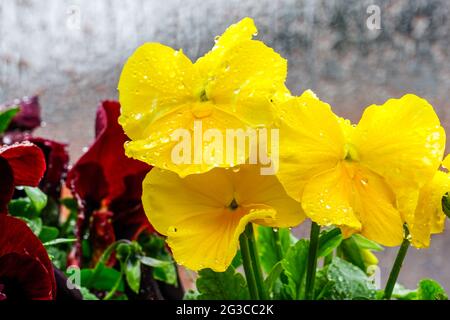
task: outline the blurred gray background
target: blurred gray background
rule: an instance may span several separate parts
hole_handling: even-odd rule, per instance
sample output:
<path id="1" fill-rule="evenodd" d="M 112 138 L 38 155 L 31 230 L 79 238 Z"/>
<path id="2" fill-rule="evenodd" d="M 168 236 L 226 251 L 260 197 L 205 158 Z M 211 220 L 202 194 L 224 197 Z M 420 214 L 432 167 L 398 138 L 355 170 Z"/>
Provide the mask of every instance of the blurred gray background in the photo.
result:
<path id="1" fill-rule="evenodd" d="M 119 74 L 126 59 L 140 44 L 149 41 L 160 42 L 184 50 L 193 60 L 202 55 L 212 47 L 214 36 L 221 34 L 227 26 L 246 16 L 254 18 L 259 29 L 259 38 L 289 60 L 288 87 L 297 94 L 310 87 L 324 100 L 330 103 L 338 114 L 357 122 L 363 108 L 373 103 L 382 103 L 390 97 L 399 97 L 409 92 L 423 96 L 434 105 L 446 129 L 450 133 L 450 2 L 445 0 L 422 1 L 414 0 L 376 1 L 347 0 L 254 0 L 250 1 L 224 0 L 127 0 L 70 0 L 0 0 L 0 103 L 26 95 L 40 94 L 46 126 L 38 130 L 38 134 L 69 143 L 72 160 L 76 160 L 83 148 L 92 141 L 94 130 L 94 117 L 97 104 L 101 99 L 115 99 Z M 443 235 L 434 236 L 431 249 L 421 250 L 411 249 L 399 279 L 412 289 L 421 277 L 434 277 L 450 291 L 450 272 L 446 266 L 450 256 L 450 231 Z M 389 249 L 380 255 L 384 275 L 392 263 L 396 250 Z M 376 29 L 370 18 L 375 12 L 370 5 L 380 7 L 381 29 Z M 301 226 L 300 233 L 304 234 L 307 226 Z"/>

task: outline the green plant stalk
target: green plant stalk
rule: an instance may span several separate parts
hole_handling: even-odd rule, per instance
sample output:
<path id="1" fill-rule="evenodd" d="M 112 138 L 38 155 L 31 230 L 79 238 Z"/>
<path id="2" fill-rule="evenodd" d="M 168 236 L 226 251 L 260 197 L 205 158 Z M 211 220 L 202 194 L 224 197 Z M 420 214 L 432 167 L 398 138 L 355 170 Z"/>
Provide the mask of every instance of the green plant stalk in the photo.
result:
<path id="1" fill-rule="evenodd" d="M 123 277 L 123 271 L 121 271 L 120 275 L 118 279 L 111 290 L 108 293 L 104 298 L 103 300 L 108 300 L 112 299 L 115 294 L 117 291 L 119 287 Z M 122 269 L 122 267 L 120 268 Z"/>
<path id="2" fill-rule="evenodd" d="M 119 244 L 124 243 L 130 244 L 132 242 L 131 241 L 123 239 L 124 240 L 119 240 L 110 245 L 103 253 L 99 260 L 94 268 L 92 275 L 89 281 L 86 286 L 89 288 L 94 282 L 105 266 L 106 263 L 111 255 L 117 247 Z"/>
<path id="3" fill-rule="evenodd" d="M 254 273 L 249 245 L 247 237 L 244 230 L 239 239 L 240 243 L 240 248 L 242 259 L 245 274 L 249 291 L 250 297 L 253 300 L 259 300 L 258 288 L 254 274 Z"/>
<path id="4" fill-rule="evenodd" d="M 405 237 L 400 247 L 396 258 L 393 266 L 390 273 L 385 289 L 383 298 L 388 300 L 391 299 L 392 294 L 397 280 L 404 260 L 406 256 L 408 249 L 410 245 L 410 241 L 408 240 L 408 236 L 409 232 L 405 226 Z"/>
<path id="5" fill-rule="evenodd" d="M 250 223 L 246 225 L 245 233 L 248 241 L 250 254 L 251 259 L 253 268 L 254 276 L 256 281 L 257 289 L 258 287 L 259 298 L 263 300 L 268 300 L 264 284 L 264 280 L 261 266 L 257 249 L 256 241 L 254 235 L 253 225 Z"/>
<path id="6" fill-rule="evenodd" d="M 314 287 L 317 265 L 317 256 L 319 241 L 320 227 L 316 222 L 312 222 L 311 226 L 310 237 L 309 251 L 308 255 L 307 268 L 305 290 L 305 300 L 313 300 L 314 296 Z"/>
<path id="7" fill-rule="evenodd" d="M 283 258 L 282 248 L 280 236 L 279 231 L 274 228 L 272 228 L 272 232 L 275 250 L 277 261 L 281 261 Z"/>

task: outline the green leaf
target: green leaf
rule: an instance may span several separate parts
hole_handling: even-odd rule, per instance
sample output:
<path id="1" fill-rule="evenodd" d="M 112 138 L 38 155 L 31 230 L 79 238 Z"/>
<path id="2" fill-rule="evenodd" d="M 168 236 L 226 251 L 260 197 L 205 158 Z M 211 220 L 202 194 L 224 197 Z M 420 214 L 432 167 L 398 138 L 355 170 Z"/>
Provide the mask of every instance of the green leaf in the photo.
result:
<path id="1" fill-rule="evenodd" d="M 340 229 L 336 228 L 334 228 L 334 229 L 322 231 L 320 235 L 319 242 L 318 257 L 324 257 L 333 252 L 333 250 L 341 244 L 343 238 Z"/>
<path id="2" fill-rule="evenodd" d="M 72 243 L 73 243 L 77 241 L 76 239 L 72 239 L 58 238 L 59 239 L 55 239 L 44 243 L 42 244 L 47 247 L 50 246 L 54 246 L 59 244 Z"/>
<path id="3" fill-rule="evenodd" d="M 269 227 L 259 226 L 257 230 L 257 241 L 258 251 L 262 267 L 265 272 L 268 273 L 272 270 L 273 266 L 278 262 L 276 251 L 276 245 L 275 240 L 273 234 L 272 228 Z M 279 228 L 277 232 L 278 232 L 280 238 L 281 246 L 281 250 L 284 257 L 289 248 L 291 244 L 291 237 L 289 229 L 283 228 Z"/>
<path id="4" fill-rule="evenodd" d="M 58 237 L 59 233 L 59 231 L 57 228 L 53 227 L 43 226 L 41 231 L 39 235 L 39 239 L 44 243 L 54 240 Z"/>
<path id="5" fill-rule="evenodd" d="M 351 263 L 337 257 L 334 257 L 330 265 L 321 270 L 321 274 L 319 274 L 315 289 L 317 294 L 321 299 L 338 300 L 350 300 L 373 299 L 376 294 L 375 287 L 367 275 L 359 268 Z"/>
<path id="6" fill-rule="evenodd" d="M 42 226 L 42 221 L 40 218 L 36 218 L 30 219 L 23 217 L 17 217 L 21 219 L 22 219 L 37 237 L 39 237 L 39 235 L 42 229 L 43 225 Z"/>
<path id="7" fill-rule="evenodd" d="M 382 246 L 375 242 L 366 238 L 359 234 L 353 234 L 352 237 L 360 249 L 364 250 L 365 249 L 375 251 L 383 251 L 384 249 Z"/>
<path id="8" fill-rule="evenodd" d="M 121 276 L 121 273 L 115 269 L 103 266 L 96 276 L 94 280 L 90 281 L 94 272 L 94 269 L 81 269 L 81 286 L 85 287 L 89 289 L 93 289 L 103 291 L 107 291 L 111 290 Z M 119 286 L 118 291 L 124 292 L 124 285 L 122 280 Z"/>
<path id="9" fill-rule="evenodd" d="M 157 280 L 162 281 L 166 283 L 171 285 L 178 286 L 178 279 L 176 266 L 172 263 L 167 265 L 159 267 L 155 267 L 153 270 L 153 277 Z"/>
<path id="10" fill-rule="evenodd" d="M 393 292 L 392 297 L 398 300 L 416 300 L 417 298 L 417 290 L 411 290 L 406 288 L 400 284 L 396 282 Z M 379 299 L 383 299 L 384 292 L 384 291 L 381 292 L 383 293 Z"/>
<path id="11" fill-rule="evenodd" d="M 19 107 L 15 107 L 4 111 L 0 111 L 0 134 L 4 133 L 7 129 L 12 120 L 16 114 L 20 111 Z"/>
<path id="12" fill-rule="evenodd" d="M 423 279 L 418 283 L 417 298 L 419 300 L 448 300 L 448 295 L 439 283 L 431 279 Z"/>
<path id="13" fill-rule="evenodd" d="M 442 204 L 442 209 L 446 216 L 450 218 L 450 202 L 449 193 L 446 193 L 442 198 L 441 202 Z"/>
<path id="14" fill-rule="evenodd" d="M 343 240 L 340 246 L 344 257 L 343 258 L 349 262 L 360 268 L 363 272 L 366 272 L 366 268 L 362 254 L 360 248 L 357 243 L 353 237 L 349 237 L 351 238 L 345 239 Z"/>
<path id="15" fill-rule="evenodd" d="M 191 290 L 186 291 L 184 295 L 183 300 L 198 300 L 199 292 L 195 290 L 189 289 Z"/>
<path id="16" fill-rule="evenodd" d="M 280 278 L 281 274 L 283 271 L 283 266 L 281 261 L 277 263 L 276 263 L 268 275 L 264 282 L 264 283 L 266 290 L 271 298 L 274 298 L 275 294 L 274 293 L 274 289 L 275 285 Z"/>
<path id="17" fill-rule="evenodd" d="M 40 190 L 39 188 L 35 187 L 24 187 L 24 191 L 31 201 L 31 203 L 38 214 L 43 210 L 47 203 L 47 195 Z"/>
<path id="18" fill-rule="evenodd" d="M 10 201 L 8 205 L 8 209 L 9 213 L 13 216 L 19 217 L 23 217 L 31 219 L 35 214 L 34 208 L 32 207 L 31 200 L 28 198 L 18 198 Z"/>
<path id="19" fill-rule="evenodd" d="M 171 261 L 166 261 L 153 258 L 144 256 L 139 256 L 138 258 L 142 264 L 152 267 L 162 267 L 173 264 L 173 262 Z"/>
<path id="20" fill-rule="evenodd" d="M 199 272 L 199 277 L 196 283 L 199 292 L 198 299 L 201 300 L 241 300 L 249 298 L 248 291 L 245 279 L 241 274 L 236 272 L 234 268 L 230 266 L 225 272 L 215 272 L 210 269 L 204 269 Z"/>
<path id="21" fill-rule="evenodd" d="M 141 265 L 140 260 L 137 259 L 133 257 L 128 259 L 127 260 L 124 264 L 125 268 L 125 274 L 127 282 L 129 286 L 135 293 L 139 293 L 141 278 Z"/>
<path id="22" fill-rule="evenodd" d="M 67 259 L 67 254 L 65 251 L 53 246 L 49 246 L 51 247 L 46 247 L 46 249 L 50 259 L 56 268 L 61 269 L 59 270 L 64 270 L 66 269 Z"/>
<path id="23" fill-rule="evenodd" d="M 285 258 L 282 261 L 282 265 L 284 269 L 284 273 L 287 277 L 288 281 L 286 288 L 290 297 L 293 299 L 299 299 L 303 296 L 304 292 L 304 278 L 307 265 L 307 261 L 309 245 L 309 241 L 304 239 L 300 239 L 294 246 L 290 247 L 286 254 Z"/>

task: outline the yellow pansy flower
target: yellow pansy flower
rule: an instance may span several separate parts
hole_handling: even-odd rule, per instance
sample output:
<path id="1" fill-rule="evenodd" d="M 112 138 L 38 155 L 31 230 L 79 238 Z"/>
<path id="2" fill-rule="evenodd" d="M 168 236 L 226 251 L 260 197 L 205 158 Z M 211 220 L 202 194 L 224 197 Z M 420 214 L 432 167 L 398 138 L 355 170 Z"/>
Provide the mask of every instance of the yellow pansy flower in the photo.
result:
<path id="1" fill-rule="evenodd" d="M 167 241 L 177 262 L 193 270 L 209 268 L 219 272 L 225 271 L 230 264 L 237 251 L 239 237 L 248 223 L 252 223 L 275 227 L 290 227 L 298 225 L 305 218 L 300 204 L 288 196 L 279 182 L 274 175 L 260 175 L 260 169 L 258 165 L 243 165 L 235 169 L 215 168 L 206 173 L 191 175 L 181 179 L 176 173 L 158 168 L 151 169 L 144 181 L 142 200 L 145 211 L 149 220 L 158 232 L 167 236 Z"/>
<path id="2" fill-rule="evenodd" d="M 246 18 L 229 27 L 222 36 L 218 38 L 211 51 L 193 63 L 183 52 L 158 43 L 148 43 L 138 48 L 125 64 L 119 82 L 119 97 L 122 108 L 119 121 L 131 141 L 125 147 L 127 155 L 155 166 L 177 172 L 180 176 L 207 171 L 214 167 L 229 167 L 240 163 L 228 163 L 227 158 L 212 164 L 202 160 L 189 163 L 174 163 L 171 158 L 171 153 L 177 142 L 173 135 L 179 129 L 194 131 L 194 121 L 201 120 L 203 133 L 209 129 L 243 129 L 262 126 L 271 123 L 274 117 L 272 96 L 282 98 L 288 91 L 284 84 L 287 72 L 287 61 L 262 42 L 251 39 L 257 30 L 252 19 Z M 204 150 L 212 142 L 205 140 L 200 147 Z"/>
<path id="3" fill-rule="evenodd" d="M 437 171 L 431 181 L 428 182 L 424 187 L 420 189 L 419 198 L 418 203 L 413 218 L 408 221 L 408 228 L 409 228 L 411 244 L 418 248 L 425 248 L 429 246 L 431 235 L 434 234 L 443 232 L 445 224 L 446 216 L 443 211 L 442 206 L 442 199 L 445 194 L 450 191 L 450 175 L 442 171 Z M 450 163 L 450 158 L 448 155 L 441 165 L 447 168 Z"/>
<path id="4" fill-rule="evenodd" d="M 277 176 L 289 195 L 301 203 L 306 214 L 314 221 L 321 225 L 338 225 L 346 236 L 357 231 L 366 237 L 383 245 L 392 246 L 400 244 L 403 238 L 403 222 L 413 216 L 419 195 L 419 191 L 434 175 L 442 159 L 445 143 L 445 133 L 431 105 L 426 101 L 414 95 L 408 94 L 399 99 L 392 99 L 381 105 L 372 105 L 365 110 L 359 123 L 355 126 L 333 114 L 329 105 L 319 100 L 310 90 L 300 96 L 280 105 L 280 166 Z"/>

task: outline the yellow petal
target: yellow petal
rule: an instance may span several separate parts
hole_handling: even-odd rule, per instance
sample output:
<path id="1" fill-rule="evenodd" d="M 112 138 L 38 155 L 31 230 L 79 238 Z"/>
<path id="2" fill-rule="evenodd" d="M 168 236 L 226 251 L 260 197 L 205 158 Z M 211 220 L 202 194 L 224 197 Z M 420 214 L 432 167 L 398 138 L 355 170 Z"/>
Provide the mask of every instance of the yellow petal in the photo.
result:
<path id="1" fill-rule="evenodd" d="M 256 145 L 257 139 L 251 139 L 247 136 L 242 147 L 233 136 L 233 145 L 227 141 L 227 130 L 236 130 L 241 129 L 245 134 L 249 125 L 232 115 L 212 107 L 207 117 L 197 119 L 192 111 L 197 105 L 204 106 L 210 102 L 184 105 L 165 115 L 147 126 L 148 135 L 143 139 L 131 141 L 126 144 L 125 151 L 128 156 L 145 162 L 151 165 L 176 172 L 182 177 L 190 174 L 206 172 L 215 167 L 230 167 L 246 162 L 252 145 Z M 211 130 L 218 134 L 208 137 L 206 132 Z M 233 151 L 227 153 L 227 147 Z M 178 152 L 178 150 L 185 150 L 185 152 Z"/>
<path id="2" fill-rule="evenodd" d="M 142 139 L 149 134 L 148 126 L 181 104 L 185 104 L 194 99 L 194 92 L 199 84 L 199 76 L 194 68 L 192 62 L 180 51 L 176 51 L 169 47 L 156 43 L 147 43 L 137 49 L 125 64 L 119 82 L 119 98 L 121 105 L 121 116 L 119 120 L 127 135 L 132 139 Z"/>
<path id="3" fill-rule="evenodd" d="M 223 61 L 221 67 L 215 71 L 213 80 L 209 81 L 206 87 L 206 96 L 211 100 L 220 108 L 224 111 L 231 112 L 241 119 L 253 125 L 263 125 L 273 120 L 273 105 L 271 101 L 272 97 L 279 91 L 283 89 L 287 73 L 287 61 L 260 41 L 248 40 L 237 45 L 223 56 Z"/>
<path id="4" fill-rule="evenodd" d="M 353 143 L 358 151 L 361 163 L 385 178 L 395 190 L 404 186 L 421 187 L 432 178 L 442 159 L 445 145 L 445 133 L 433 108 L 427 101 L 409 93 L 399 99 L 391 99 L 381 106 L 373 105 L 366 109 L 359 123 L 353 136 Z"/>
<path id="5" fill-rule="evenodd" d="M 411 241 L 414 246 L 418 248 L 424 248 L 430 246 L 430 236 L 434 233 L 439 233 L 443 231 L 446 217 L 442 210 L 442 198 L 446 193 L 450 191 L 450 176 L 444 172 L 438 171 L 430 182 L 425 185 L 420 191 L 419 201 L 414 216 L 414 218 L 408 225 L 411 237 Z"/>
<path id="6" fill-rule="evenodd" d="M 261 167 L 257 165 L 241 165 L 232 176 L 233 183 L 235 187 L 235 195 L 236 201 L 244 207 L 250 209 L 258 209 L 261 204 L 273 209 L 277 212 L 276 220 L 262 221 L 257 221 L 257 223 L 275 227 L 292 227 L 301 223 L 306 217 L 299 202 L 289 197 L 281 184 L 274 175 L 261 175 L 260 171 Z"/>
<path id="7" fill-rule="evenodd" d="M 352 207 L 353 193 L 352 179 L 343 164 L 338 164 L 336 167 L 318 175 L 313 178 L 306 184 L 301 203 L 306 215 L 310 217 L 315 222 L 323 226 L 335 225 L 340 227 L 344 227 L 346 231 L 353 230 L 361 230 L 361 224 L 354 212 Z"/>
<path id="8" fill-rule="evenodd" d="M 287 73 L 287 61 L 262 42 L 250 39 L 256 34 L 257 30 L 252 19 L 246 18 L 229 27 L 222 36 L 218 38 L 212 50 L 203 57 L 196 61 L 195 66 L 203 79 L 204 88 L 200 95 L 205 95 L 206 99 L 213 101 L 216 106 L 225 112 L 232 113 L 244 121 L 253 125 L 263 125 L 273 121 L 273 106 L 271 102 L 272 97 L 280 91 L 286 91 L 284 84 Z"/>
<path id="9" fill-rule="evenodd" d="M 223 57 L 228 51 L 232 50 L 234 46 L 245 40 L 250 40 L 257 32 L 256 26 L 251 18 L 246 17 L 237 23 L 229 26 L 222 36 L 218 37 L 214 46 L 213 49 L 204 56 L 198 59 L 195 63 L 200 73 L 204 79 L 212 78 L 212 74 L 215 73 L 216 68 L 221 64 Z"/>
<path id="10" fill-rule="evenodd" d="M 232 212 L 227 209 L 222 209 L 224 210 L 207 212 L 195 219 L 186 219 L 173 226 L 168 233 L 168 243 L 177 262 L 193 270 L 199 270 L 205 268 L 210 268 L 217 272 L 222 272 L 226 270 L 231 263 L 237 251 L 240 234 L 244 231 L 246 225 L 252 221 L 266 219 L 269 217 L 273 217 L 275 213 L 272 209 L 269 216 L 269 211 L 255 211 L 249 212 L 243 209 L 239 209 Z"/>
<path id="11" fill-rule="evenodd" d="M 302 203 L 305 213 L 314 221 L 322 225 L 335 225 L 340 226 L 346 238 L 357 231 L 366 237 L 386 246 L 395 246 L 402 242 L 403 236 L 403 222 L 398 211 L 395 207 L 395 198 L 390 188 L 381 177 L 370 171 L 353 164 L 340 163 L 336 168 L 316 176 L 309 181 L 305 188 Z"/>
<path id="12" fill-rule="evenodd" d="M 288 198 L 274 176 L 264 176 L 259 178 L 256 170 L 244 166 L 241 170 L 221 169 L 217 168 L 203 174 L 190 175 L 183 179 L 179 177 L 176 173 L 155 168 L 148 174 L 143 183 L 143 193 L 142 200 L 146 214 L 157 231 L 168 236 L 167 241 L 178 263 L 182 264 L 193 270 L 198 270 L 204 268 L 211 268 L 217 271 L 225 271 L 230 264 L 238 248 L 238 238 L 243 231 L 247 223 L 254 222 L 281 227 L 290 226 L 301 221 L 303 217 L 298 210 L 300 205 Z M 265 192 L 265 188 L 251 197 L 247 188 L 257 187 L 255 183 L 261 183 L 274 193 L 269 194 Z M 233 210 L 230 206 L 234 200 L 242 202 Z M 294 213 L 298 213 L 298 217 L 293 217 Z"/>
<path id="13" fill-rule="evenodd" d="M 386 246 L 398 246 L 403 240 L 403 221 L 399 212 L 395 206 L 395 197 L 389 185 L 378 175 L 364 168 L 358 167 L 353 178 L 353 185 L 355 189 L 355 195 L 353 208 L 362 224 L 361 234 L 367 238 Z"/>
<path id="14" fill-rule="evenodd" d="M 278 106 L 280 120 L 279 124 L 280 146 L 280 167 L 277 176 L 290 196 L 300 202 L 304 187 L 308 180 L 318 174 L 336 167 L 337 163 L 344 158 L 344 136 L 337 118 L 333 113 L 329 105 L 317 99 L 311 91 L 307 91 L 301 97 L 293 99 Z"/>

